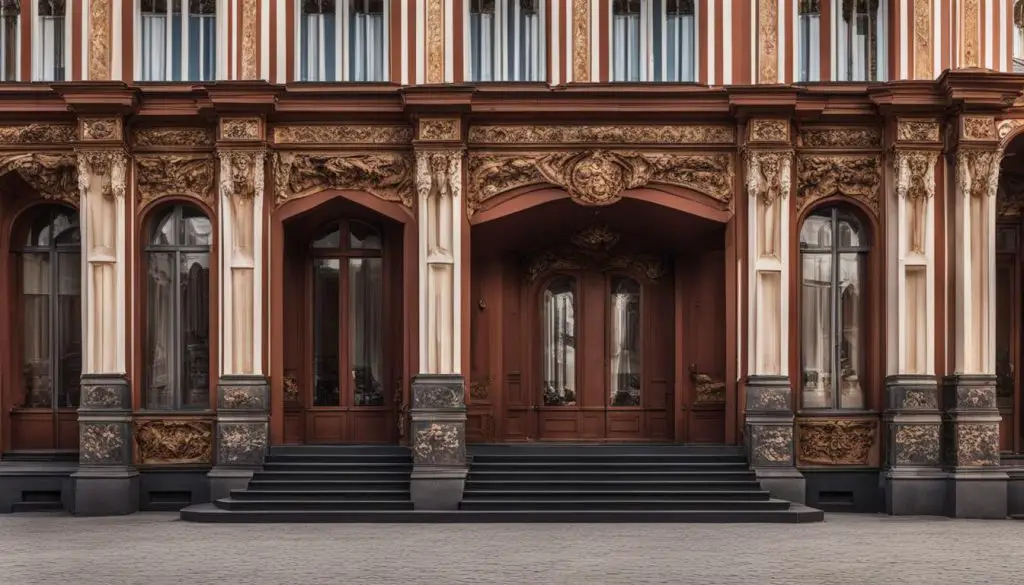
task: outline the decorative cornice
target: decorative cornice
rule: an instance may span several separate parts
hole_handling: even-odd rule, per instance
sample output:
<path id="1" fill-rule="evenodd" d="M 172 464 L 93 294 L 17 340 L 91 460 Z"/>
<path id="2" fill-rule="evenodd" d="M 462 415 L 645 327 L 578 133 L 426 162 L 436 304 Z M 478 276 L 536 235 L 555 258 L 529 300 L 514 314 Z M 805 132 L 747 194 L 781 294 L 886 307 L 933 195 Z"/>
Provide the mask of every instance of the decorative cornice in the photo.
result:
<path id="1" fill-rule="evenodd" d="M 273 132 L 275 144 L 361 144 L 406 145 L 410 144 L 413 138 L 413 128 L 406 126 L 361 125 L 289 125 L 274 127 Z"/>
<path id="2" fill-rule="evenodd" d="M 589 82 L 591 77 L 590 64 L 591 55 L 590 46 L 591 27 L 590 22 L 590 0 L 572 0 L 572 53 L 573 57 L 572 68 L 573 73 L 572 82 Z"/>
<path id="3" fill-rule="evenodd" d="M 800 130 L 800 146 L 808 148 L 843 148 L 847 149 L 880 148 L 882 141 L 882 134 L 881 129 L 872 127 L 807 127 Z"/>
<path id="4" fill-rule="evenodd" d="M 880 211 L 881 163 L 881 155 L 800 154 L 798 158 L 798 191 L 796 206 L 798 212 L 820 199 L 836 195 L 851 197 L 864 203 L 877 217 Z"/>
<path id="5" fill-rule="evenodd" d="M 69 144 L 78 140 L 77 126 L 73 125 L 55 124 L 29 124 L 27 125 L 0 126 L 0 144 Z"/>
<path id="6" fill-rule="evenodd" d="M 472 126 L 469 131 L 469 144 L 654 144 L 675 145 L 698 144 L 731 144 L 735 142 L 735 130 L 734 126 L 716 125 L 506 125 Z"/>
<path id="7" fill-rule="evenodd" d="M 457 141 L 461 139 L 461 121 L 457 118 L 424 118 L 419 121 L 418 139 L 425 141 Z"/>
<path id="8" fill-rule="evenodd" d="M 758 0 L 757 8 L 758 18 L 758 83 L 765 84 L 779 84 L 778 73 L 778 0 Z"/>
<path id="9" fill-rule="evenodd" d="M 215 160 L 211 155 L 139 155 L 135 156 L 136 168 L 137 198 L 142 208 L 158 198 L 174 195 L 184 195 L 197 199 L 214 208 Z"/>
<path id="10" fill-rule="evenodd" d="M 139 128 L 134 131 L 134 144 L 139 147 L 162 147 L 166 146 L 179 147 L 208 147 L 214 145 L 214 131 L 210 128 L 189 128 L 168 127 L 164 128 Z"/>
<path id="11" fill-rule="evenodd" d="M 279 205 L 327 189 L 363 190 L 387 201 L 398 202 L 409 209 L 413 209 L 413 156 L 409 153 L 401 152 L 349 153 L 282 153 L 275 155 L 275 169 L 276 185 L 275 204 Z"/>
<path id="12" fill-rule="evenodd" d="M 45 199 L 60 201 L 78 207 L 79 199 L 78 163 L 75 155 L 68 153 L 17 153 L 0 155 L 0 176 L 12 172 L 16 173 Z"/>

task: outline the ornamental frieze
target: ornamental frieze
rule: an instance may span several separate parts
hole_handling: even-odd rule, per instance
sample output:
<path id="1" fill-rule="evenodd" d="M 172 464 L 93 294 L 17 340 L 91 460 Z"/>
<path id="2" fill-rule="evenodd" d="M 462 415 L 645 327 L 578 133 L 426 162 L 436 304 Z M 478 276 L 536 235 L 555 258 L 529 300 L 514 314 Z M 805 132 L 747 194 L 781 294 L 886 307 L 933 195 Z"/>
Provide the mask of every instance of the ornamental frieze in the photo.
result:
<path id="1" fill-rule="evenodd" d="M 44 199 L 61 201 L 77 207 L 79 199 L 78 180 L 78 162 L 74 154 L 66 153 L 19 153 L 0 156 L 0 176 L 14 171 Z"/>
<path id="2" fill-rule="evenodd" d="M 461 139 L 461 124 L 460 119 L 421 119 L 419 125 L 419 140 L 430 141 L 455 141 Z"/>
<path id="3" fill-rule="evenodd" d="M 143 464 L 207 464 L 211 462 L 213 447 L 213 431 L 211 421 L 187 420 L 148 420 L 135 422 L 135 441 L 138 448 L 139 462 Z"/>
<path id="4" fill-rule="evenodd" d="M 209 128 L 183 128 L 166 127 L 162 128 L 139 128 L 134 133 L 135 145 L 141 147 L 159 147 L 163 146 L 180 147 L 208 147 L 214 145 L 214 137 L 213 130 Z"/>
<path id="5" fill-rule="evenodd" d="M 897 141 L 902 142 L 938 142 L 940 139 L 940 126 L 938 122 L 934 120 L 899 119 L 897 123 Z"/>
<path id="6" fill-rule="evenodd" d="M 67 144 L 77 141 L 77 129 L 75 125 L 27 124 L 29 125 L 5 126 L 0 126 L 0 144 Z"/>
<path id="7" fill-rule="evenodd" d="M 469 184 L 468 206 L 471 215 L 489 199 L 505 191 L 533 184 L 548 183 L 565 190 L 575 202 L 585 205 L 607 205 L 619 201 L 624 191 L 655 183 L 679 186 L 705 194 L 725 204 L 731 204 L 733 189 L 732 155 L 722 154 L 648 153 L 632 151 L 585 150 L 564 152 L 499 154 L 493 153 L 472 153 L 468 161 Z"/>
<path id="8" fill-rule="evenodd" d="M 994 118 L 985 116 L 962 116 L 961 139 L 967 141 L 988 141 L 997 139 L 997 133 Z"/>
<path id="9" fill-rule="evenodd" d="M 171 195 L 182 195 L 193 197 L 213 207 L 215 174 L 216 167 L 214 159 L 210 156 L 198 155 L 137 155 L 136 160 L 136 177 L 138 189 L 138 198 L 141 208 L 159 198 Z"/>
<path id="10" fill-rule="evenodd" d="M 119 118 L 84 118 L 80 120 L 81 128 L 81 135 L 82 141 L 117 141 L 123 138 L 123 120 Z"/>
<path id="11" fill-rule="evenodd" d="M 412 210 L 413 205 L 413 184 L 414 162 L 411 154 L 402 152 L 377 152 L 373 153 L 330 154 L 310 153 L 278 153 L 275 158 L 276 193 L 275 200 L 277 205 L 327 189 L 363 190 L 386 201 L 397 202 Z"/>
<path id="12" fill-rule="evenodd" d="M 223 118 L 221 122 L 220 136 L 221 140 L 230 141 L 252 141 L 261 139 L 261 122 L 259 118 Z"/>
<path id="13" fill-rule="evenodd" d="M 877 434 L 877 422 L 868 420 L 803 420 L 798 422 L 798 463 L 802 465 L 869 465 Z"/>
<path id="14" fill-rule="evenodd" d="M 780 119 L 755 119 L 750 122 L 748 140 L 753 143 L 768 142 L 789 142 L 790 124 L 788 120 Z"/>
<path id="15" fill-rule="evenodd" d="M 410 144 L 413 138 L 413 129 L 408 126 L 360 125 L 328 125 L 292 125 L 275 127 L 273 131 L 274 141 L 279 144 L 379 144 L 406 145 Z"/>
<path id="16" fill-rule="evenodd" d="M 877 215 L 880 211 L 881 155 L 814 155 L 798 155 L 798 192 L 796 203 L 798 212 L 820 199 L 831 196 L 839 195 L 853 198 L 862 202 Z"/>
<path id="17" fill-rule="evenodd" d="M 882 138 L 881 128 L 851 128 L 833 127 L 831 128 L 805 128 L 800 131 L 801 146 L 811 148 L 877 148 L 881 146 Z"/>
<path id="18" fill-rule="evenodd" d="M 714 125 L 666 125 L 662 126 L 642 125 L 497 125 L 493 126 L 471 126 L 469 133 L 469 144 L 589 144 L 597 143 L 618 144 L 656 144 L 675 145 L 698 144 L 731 144 L 735 142 L 735 130 L 734 126 Z"/>

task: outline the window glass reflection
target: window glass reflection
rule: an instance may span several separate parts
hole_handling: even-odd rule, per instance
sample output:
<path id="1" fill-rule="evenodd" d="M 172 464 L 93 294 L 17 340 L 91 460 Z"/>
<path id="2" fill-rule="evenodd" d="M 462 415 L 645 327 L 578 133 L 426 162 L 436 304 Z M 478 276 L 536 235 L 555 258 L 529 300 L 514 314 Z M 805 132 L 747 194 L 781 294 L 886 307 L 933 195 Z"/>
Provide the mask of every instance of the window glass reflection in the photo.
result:
<path id="1" fill-rule="evenodd" d="M 611 280 L 610 319 L 608 328 L 609 344 L 610 382 L 611 386 L 610 395 L 612 406 L 641 406 L 641 338 L 640 285 L 632 279 L 616 277 Z"/>
<path id="2" fill-rule="evenodd" d="M 383 369 L 383 320 L 382 299 L 383 295 L 382 262 L 380 258 L 349 259 L 349 349 L 354 387 L 354 406 L 381 406 L 385 403 L 381 375 Z"/>
<path id="3" fill-rule="evenodd" d="M 545 406 L 575 406 L 577 402 L 575 291 L 575 279 L 567 276 L 560 276 L 553 280 L 544 291 L 542 297 L 543 373 L 543 401 Z"/>

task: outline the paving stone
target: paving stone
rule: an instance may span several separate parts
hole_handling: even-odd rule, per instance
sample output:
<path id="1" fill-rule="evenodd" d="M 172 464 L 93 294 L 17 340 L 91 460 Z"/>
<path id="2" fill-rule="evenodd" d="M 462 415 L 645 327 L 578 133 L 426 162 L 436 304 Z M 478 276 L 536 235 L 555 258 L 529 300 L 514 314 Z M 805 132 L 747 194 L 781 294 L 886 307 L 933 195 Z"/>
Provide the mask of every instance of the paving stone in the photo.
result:
<path id="1" fill-rule="evenodd" d="M 750 583 L 830 585 L 1018 584 L 1024 582 L 1024 555 L 1020 552 L 1024 522 L 844 515 L 826 515 L 826 522 L 801 525 L 763 524 L 652 524 L 394 525 L 316 524 L 227 525 L 186 523 L 173 514 L 142 513 L 124 517 L 84 518 L 42 514 L 0 515 L 0 584 L 148 585 L 319 584 L 383 585 L 398 584 L 463 585 L 745 584 Z"/>

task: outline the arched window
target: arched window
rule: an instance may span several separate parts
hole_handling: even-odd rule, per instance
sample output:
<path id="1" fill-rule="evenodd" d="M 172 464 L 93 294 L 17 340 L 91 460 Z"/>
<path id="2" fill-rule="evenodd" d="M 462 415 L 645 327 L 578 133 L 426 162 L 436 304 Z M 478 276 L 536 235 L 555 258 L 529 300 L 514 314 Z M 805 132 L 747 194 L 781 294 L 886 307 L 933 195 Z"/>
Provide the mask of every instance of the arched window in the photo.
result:
<path id="1" fill-rule="evenodd" d="M 210 319 L 210 258 L 213 233 L 210 219 L 194 206 L 178 204 L 168 209 L 153 222 L 146 249 L 147 291 L 146 382 L 144 401 L 148 409 L 181 409 L 204 408 L 209 407 Z"/>
<path id="2" fill-rule="evenodd" d="M 344 221 L 332 225 L 314 240 L 312 245 L 313 267 L 313 339 L 314 357 L 313 372 L 314 384 L 313 407 L 384 406 L 384 385 L 383 243 L 381 232 L 373 226 L 359 221 Z"/>
<path id="3" fill-rule="evenodd" d="M 666 82 L 691 82 L 696 80 L 696 22 L 695 2 L 691 0 L 612 0 L 611 38 L 610 47 L 612 62 L 611 80 L 619 82 L 661 81 Z"/>
<path id="4" fill-rule="evenodd" d="M 820 21 L 821 15 L 820 0 L 799 0 L 798 9 L 798 16 L 797 45 L 798 59 L 797 82 L 814 82 L 820 80 Z"/>
<path id="5" fill-rule="evenodd" d="M 851 213 L 840 207 L 828 207 L 817 211 L 805 219 L 800 232 L 800 266 L 801 286 L 800 329 L 803 408 L 860 409 L 865 407 L 863 384 L 866 343 L 865 325 L 867 308 L 865 291 L 867 270 L 868 237 L 860 221 Z"/>
<path id="6" fill-rule="evenodd" d="M 885 81 L 886 0 L 834 0 L 834 9 L 838 9 L 839 18 L 833 19 L 836 23 L 837 69 L 837 81 L 864 81 L 868 82 Z"/>
<path id="7" fill-rule="evenodd" d="M 542 320 L 543 400 L 545 406 L 575 406 L 577 402 L 576 321 L 576 282 L 574 278 L 565 275 L 554 278 L 542 292 L 541 307 Z"/>
<path id="8" fill-rule="evenodd" d="M 543 81 L 545 74 L 545 60 L 546 56 L 544 26 L 545 0 L 468 0 L 468 48 L 469 79 L 473 81 Z"/>
<path id="9" fill-rule="evenodd" d="M 50 206 L 37 210 L 20 250 L 20 322 L 23 398 L 21 406 L 28 408 L 78 408 L 82 358 L 81 317 L 81 287 L 80 236 L 78 214 L 68 208 Z"/>
<path id="10" fill-rule="evenodd" d="M 641 406 L 641 375 L 641 320 L 640 303 L 641 291 L 639 283 L 632 279 L 623 277 L 615 277 L 610 280 L 610 311 L 608 324 L 610 399 L 611 406 Z"/>

